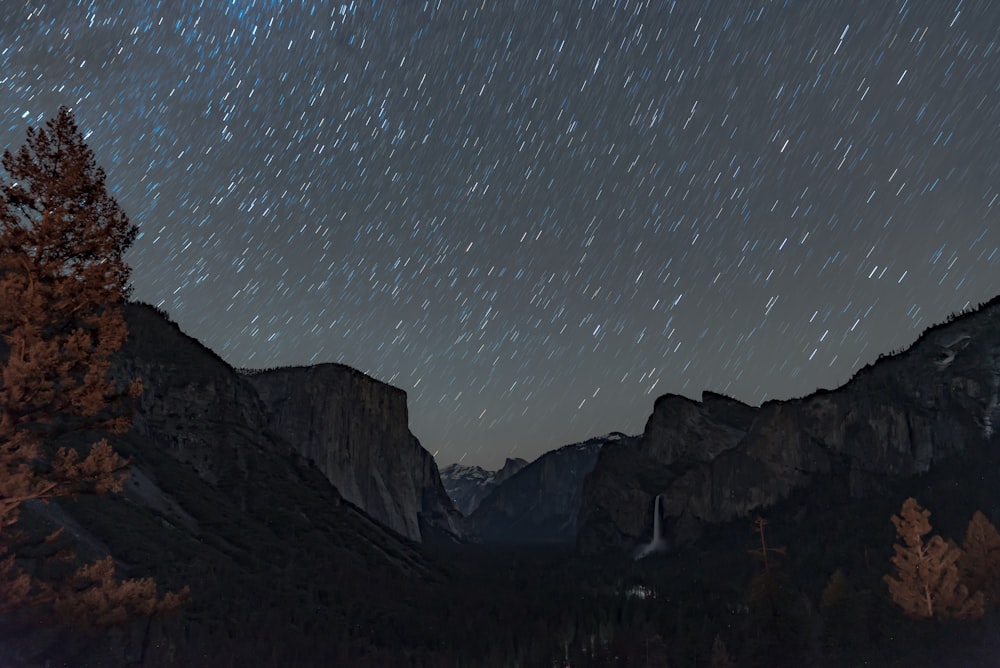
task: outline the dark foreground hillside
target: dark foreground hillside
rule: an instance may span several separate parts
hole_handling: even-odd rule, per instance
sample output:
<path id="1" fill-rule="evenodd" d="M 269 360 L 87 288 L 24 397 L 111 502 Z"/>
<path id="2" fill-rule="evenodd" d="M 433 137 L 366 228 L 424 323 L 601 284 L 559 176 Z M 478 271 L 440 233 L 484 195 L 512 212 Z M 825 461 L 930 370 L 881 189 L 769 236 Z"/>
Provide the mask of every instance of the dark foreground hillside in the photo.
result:
<path id="1" fill-rule="evenodd" d="M 1 665 L 144 666 L 721 666 L 723 653 L 737 666 L 995 666 L 1000 652 L 998 613 L 990 610 L 981 621 L 908 621 L 889 599 L 882 575 L 889 571 L 894 536 L 889 519 L 899 503 L 888 498 L 840 507 L 825 503 L 837 490 L 816 490 L 816 497 L 793 497 L 770 510 L 767 536 L 769 544 L 787 551 L 770 559 L 773 581 L 761 583 L 762 564 L 748 553 L 759 543 L 749 519 L 708 529 L 698 546 L 634 562 L 629 556 L 581 558 L 569 547 L 455 545 L 426 549 L 379 529 L 346 504 L 337 505 L 322 477 L 306 474 L 298 482 L 304 495 L 288 501 L 266 495 L 246 498 L 246 510 L 237 512 L 224 493 L 210 494 L 189 509 L 205 529 L 195 538 L 125 501 L 83 500 L 68 509 L 137 574 L 154 573 L 166 587 L 191 584 L 193 602 L 177 617 L 148 624 L 138 620 L 122 631 L 88 634 L 14 624 L 3 625 Z M 958 538 L 976 497 L 963 495 L 956 485 L 959 467 L 897 490 L 900 496 L 918 487 L 925 491 L 935 530 Z M 199 485 L 193 475 L 163 459 L 155 464 L 172 476 L 171 491 Z M 836 597 L 824 594 L 837 568 L 846 574 L 846 586 Z M 280 490 L 279 478 L 264 478 Z M 330 504 L 306 500 L 309 493 Z"/>

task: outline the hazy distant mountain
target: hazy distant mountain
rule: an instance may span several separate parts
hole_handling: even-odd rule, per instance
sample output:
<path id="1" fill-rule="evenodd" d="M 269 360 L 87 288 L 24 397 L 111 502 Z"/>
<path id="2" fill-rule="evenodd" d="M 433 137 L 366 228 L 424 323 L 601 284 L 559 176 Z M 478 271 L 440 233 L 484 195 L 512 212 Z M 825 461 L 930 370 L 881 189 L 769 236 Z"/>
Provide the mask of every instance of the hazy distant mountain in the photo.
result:
<path id="1" fill-rule="evenodd" d="M 445 489 L 459 511 L 465 516 L 469 516 L 494 487 L 507 479 L 522 469 L 529 462 L 520 458 L 507 458 L 503 467 L 496 471 L 490 471 L 477 466 L 468 466 L 457 463 L 452 464 L 441 470 L 440 475 Z"/>
<path id="2" fill-rule="evenodd" d="M 593 468 L 601 448 L 611 442 L 627 447 L 638 441 L 636 437 L 615 432 L 605 436 L 592 438 L 584 442 L 565 446 L 544 454 L 502 483 L 497 484 L 469 517 L 467 523 L 468 531 L 484 542 L 524 543 L 533 542 L 561 543 L 575 540 L 577 517 L 584 479 Z"/>

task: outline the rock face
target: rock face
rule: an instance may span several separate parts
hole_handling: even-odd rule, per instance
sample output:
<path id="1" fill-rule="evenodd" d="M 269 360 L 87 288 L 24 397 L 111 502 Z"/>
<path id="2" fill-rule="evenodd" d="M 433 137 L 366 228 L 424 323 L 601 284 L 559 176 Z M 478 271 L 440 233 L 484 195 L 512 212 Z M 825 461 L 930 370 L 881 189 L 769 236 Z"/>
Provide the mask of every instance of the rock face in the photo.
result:
<path id="1" fill-rule="evenodd" d="M 286 368 L 251 374 L 238 374 L 213 353 L 187 337 L 148 306 L 128 305 L 126 315 L 137 344 L 128 348 L 130 372 L 144 379 L 164 377 L 140 397 L 135 426 L 149 429 L 151 420 L 168 417 L 186 425 L 176 447 L 179 455 L 213 478 L 222 448 L 207 447 L 217 441 L 271 440 L 285 444 L 320 470 L 345 499 L 382 524 L 413 540 L 420 541 L 426 528 L 458 535 L 458 517 L 443 487 L 434 459 L 409 431 L 405 392 L 343 365 Z M 224 465 L 239 466 L 239 458 Z"/>
<path id="2" fill-rule="evenodd" d="M 28 515 L 65 526 L 77 552 L 90 560 L 113 554 L 122 577 L 154 577 L 163 591 L 190 585 L 192 601 L 178 616 L 148 625 L 137 616 L 128 627 L 107 635 L 61 633 L 37 624 L 4 634 L 0 655 L 1 666 L 260 665 L 262 660 L 279 665 L 355 665 L 350 648 L 372 643 L 364 634 L 384 627 L 411 628 L 427 614 L 419 604 L 445 576 L 412 542 L 386 526 L 419 527 L 426 533 L 437 530 L 431 506 L 451 501 L 434 496 L 433 485 L 440 485 L 432 459 L 408 451 L 400 456 L 414 464 L 409 498 L 387 498 L 384 508 L 402 518 L 378 523 L 345 498 L 304 452 L 295 430 L 272 413 L 251 382 L 149 307 L 129 304 L 126 309 L 130 337 L 114 363 L 120 379 L 141 378 L 144 390 L 135 402 L 131 429 L 111 442 L 131 463 L 123 494 L 65 500 L 45 506 L 26 505 Z M 376 405 L 390 406 L 401 395 L 387 387 Z M 351 382 L 368 383 L 371 402 L 381 395 L 375 381 L 355 379 Z M 406 439 L 407 432 L 396 426 L 383 428 Z M 413 440 L 402 440 L 399 446 L 420 449 Z M 354 433 L 379 433 L 356 424 Z M 382 456 L 389 457 L 390 442 L 382 442 Z M 357 403 L 346 390 L 341 395 L 347 404 Z M 85 434 L 74 436 L 87 445 L 94 439 Z M 361 409 L 342 407 L 343 414 L 354 415 Z M 398 474 L 382 473 L 388 486 Z"/>
<path id="3" fill-rule="evenodd" d="M 656 494 L 663 493 L 663 512 L 671 531 L 667 541 L 688 542 L 696 538 L 702 525 L 745 516 L 768 506 L 823 476 L 840 478 L 851 496 L 860 497 L 879 490 L 886 482 L 925 473 L 939 461 L 981 448 L 995 447 L 1000 416 L 1000 299 L 995 299 L 978 310 L 927 330 L 908 351 L 882 359 L 858 372 L 847 384 L 833 391 L 819 391 L 801 399 L 768 402 L 757 408 L 708 392 L 699 403 L 673 394 L 659 397 L 638 445 L 619 443 L 606 445 L 586 482 L 580 516 L 579 549 L 585 553 L 631 550 L 649 533 L 649 510 Z"/>
<path id="4" fill-rule="evenodd" d="M 512 476 L 529 463 L 525 460 L 520 458 L 507 458 L 502 468 L 496 471 L 489 471 L 477 466 L 466 466 L 459 463 L 454 463 L 442 469 L 440 473 L 445 489 L 459 511 L 467 517 L 478 507 L 481 502 L 496 486 Z"/>
<path id="5" fill-rule="evenodd" d="M 495 487 L 467 520 L 468 532 L 485 542 L 523 543 L 540 542 L 559 543 L 572 542 L 576 536 L 577 518 L 585 477 L 592 471 L 602 447 L 612 444 L 634 447 L 637 437 L 630 437 L 617 432 L 580 443 L 566 446 L 544 454 Z"/>
<path id="6" fill-rule="evenodd" d="M 449 502 L 432 457 L 409 432 L 406 393 L 344 365 L 324 364 L 319 366 L 283 368 L 246 376 L 268 411 L 271 426 L 319 468 L 345 499 L 361 508 L 370 516 L 411 539 L 421 540 L 421 520 L 444 520 L 446 529 L 454 533 L 458 531 L 448 511 Z"/>

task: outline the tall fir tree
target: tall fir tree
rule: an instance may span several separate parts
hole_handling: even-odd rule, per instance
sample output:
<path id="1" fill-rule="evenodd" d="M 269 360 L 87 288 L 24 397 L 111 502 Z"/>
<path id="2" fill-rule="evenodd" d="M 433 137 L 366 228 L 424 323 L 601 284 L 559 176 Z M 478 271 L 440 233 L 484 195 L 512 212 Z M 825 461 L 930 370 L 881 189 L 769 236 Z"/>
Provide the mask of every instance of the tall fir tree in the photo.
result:
<path id="1" fill-rule="evenodd" d="M 732 660 L 727 649 L 726 645 L 721 636 L 717 634 L 714 639 L 710 655 L 709 664 L 709 668 L 732 668 Z"/>
<path id="2" fill-rule="evenodd" d="M 997 529 L 981 511 L 976 511 L 969 522 L 963 543 L 964 554 L 958 562 L 963 578 L 972 591 L 982 591 L 988 605 L 995 608 L 1000 605 L 1000 534 Z"/>
<path id="3" fill-rule="evenodd" d="M 847 576 L 841 569 L 837 569 L 831 576 L 821 593 L 820 602 L 820 611 L 822 623 L 821 641 L 824 652 L 832 656 L 846 656 L 858 652 L 860 648 L 867 647 L 871 640 L 872 625 L 870 623 L 871 611 L 868 592 L 857 591 Z"/>
<path id="4" fill-rule="evenodd" d="M 911 497 L 904 502 L 900 515 L 893 515 L 891 519 L 901 542 L 894 545 L 895 554 L 891 559 L 897 575 L 886 574 L 884 578 L 893 600 L 907 616 L 918 619 L 974 619 L 982 616 L 985 611 L 982 592 L 970 593 L 966 585 L 961 582 L 957 563 L 962 557 L 962 550 L 952 542 L 935 535 L 925 541 L 924 536 L 931 532 L 930 513 Z"/>
<path id="5" fill-rule="evenodd" d="M 0 184 L 0 351 L 0 592 L 0 614 L 41 606 L 73 615 L 89 609 L 91 620 L 121 621 L 129 610 L 152 612 L 177 606 L 181 599 L 172 595 L 158 600 L 152 580 L 116 581 L 112 558 L 82 567 L 59 583 L 43 580 L 18 567 L 13 556 L 21 507 L 25 501 L 121 491 L 127 464 L 104 438 L 84 447 L 65 445 L 67 435 L 89 433 L 120 434 L 131 425 L 124 399 L 142 392 L 139 379 L 119 385 L 110 375 L 112 356 L 124 344 L 128 332 L 121 307 L 129 292 L 130 269 L 124 258 L 138 231 L 105 188 L 105 172 L 98 167 L 69 110 L 64 108 L 41 129 L 28 129 L 26 142 L 15 154 L 5 150 L 1 162 L 5 177 Z"/>
<path id="6" fill-rule="evenodd" d="M 763 569 L 751 578 L 747 598 L 748 614 L 745 619 L 747 639 L 740 651 L 740 662 L 746 661 L 753 665 L 768 665 L 776 667 L 809 665 L 814 653 L 813 640 L 814 615 L 810 604 L 782 569 L 776 555 L 786 556 L 786 547 L 774 547 L 768 544 L 765 537 L 765 528 L 769 522 L 760 516 L 754 523 L 754 532 L 758 534 L 760 547 L 747 551 L 750 555 L 761 562 Z"/>

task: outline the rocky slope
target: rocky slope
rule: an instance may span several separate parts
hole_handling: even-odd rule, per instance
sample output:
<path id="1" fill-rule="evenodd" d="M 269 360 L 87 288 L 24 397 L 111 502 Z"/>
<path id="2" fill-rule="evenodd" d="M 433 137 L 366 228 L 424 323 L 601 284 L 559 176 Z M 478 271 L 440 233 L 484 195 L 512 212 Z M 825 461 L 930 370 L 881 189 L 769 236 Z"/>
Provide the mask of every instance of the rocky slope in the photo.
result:
<path id="1" fill-rule="evenodd" d="M 593 472 L 586 481 L 581 509 L 578 546 L 584 553 L 631 550 L 649 534 L 652 502 L 656 494 L 663 493 L 663 508 L 670 543 L 695 540 L 703 526 L 750 515 L 821 479 L 838 479 L 853 499 L 881 490 L 888 481 L 911 478 L 952 457 L 995 446 L 1000 422 L 1000 300 L 995 299 L 978 310 L 927 330 L 910 349 L 864 368 L 842 387 L 787 401 L 770 401 L 757 408 L 709 392 L 698 402 L 669 394 L 658 398 L 639 444 L 611 444 L 603 449 Z"/>
<path id="2" fill-rule="evenodd" d="M 179 457 L 207 471 L 220 455 L 220 449 L 211 447 L 218 441 L 241 441 L 248 434 L 290 445 L 297 454 L 316 465 L 344 498 L 374 519 L 412 540 L 420 541 L 424 528 L 456 534 L 459 518 L 445 492 L 432 457 L 409 431 L 405 392 L 345 366 L 332 364 L 280 369 L 248 374 L 235 373 L 221 358 L 188 337 L 149 306 L 129 304 L 126 311 L 131 337 L 124 356 L 126 372 L 140 377 L 150 388 L 140 397 L 135 420 L 137 428 L 149 430 L 150 421 L 158 421 L 158 429 L 177 435 L 175 449 Z M 225 465 L 238 466 L 238 459 Z"/>
<path id="3" fill-rule="evenodd" d="M 616 432 L 603 437 L 592 438 L 582 443 L 568 445 L 546 453 L 494 488 L 467 520 L 468 532 L 484 542 L 525 543 L 538 542 L 557 543 L 572 542 L 576 535 L 578 513 L 584 480 L 594 467 L 601 449 L 608 444 L 633 445 L 637 439 Z"/>
<path id="4" fill-rule="evenodd" d="M 454 463 L 441 470 L 440 474 L 445 489 L 459 511 L 467 517 L 476 509 L 484 498 L 498 485 L 522 469 L 529 462 L 520 458 L 507 458 L 503 466 L 498 471 L 489 471 L 477 466 L 468 466 L 458 463 Z"/>
<path id="5" fill-rule="evenodd" d="M 275 415 L 251 383 L 202 345 L 182 333 L 149 306 L 127 306 L 130 337 L 116 363 L 116 374 L 142 378 L 144 391 L 136 401 L 132 429 L 112 442 L 131 462 L 124 494 L 27 507 L 28 518 L 65 525 L 77 551 L 88 560 L 113 554 L 124 576 L 153 576 L 164 590 L 191 587 L 192 601 L 178 617 L 148 625 L 141 619 L 113 634 L 56 634 L 34 624 L 21 629 L 3 619 L 0 665 L 147 666 L 188 665 L 353 665 L 352 650 L 371 644 L 368 635 L 391 628 L 408 634 L 414 619 L 429 619 L 419 605 L 422 587 L 446 577 L 404 536 L 436 528 L 427 522 L 429 504 L 451 502 L 428 497 L 427 487 L 440 486 L 433 463 L 400 426 L 373 425 L 365 431 L 363 410 L 351 407 L 362 401 L 398 408 L 401 393 L 340 369 L 322 369 L 300 382 L 319 396 L 313 407 L 339 411 L 353 420 L 351 436 L 394 429 L 398 442 L 386 437 L 370 447 L 388 460 L 397 446 L 400 459 L 414 464 L 413 483 L 406 486 L 392 467 L 370 473 L 405 488 L 410 497 L 390 495 L 381 508 L 383 522 L 376 522 L 339 492 L 312 460 L 296 424 L 286 415 Z M 315 438 L 335 441 L 321 415 L 312 416 Z M 331 391 L 343 401 L 339 409 L 324 391 L 338 374 L 349 376 Z M 368 414 L 367 418 L 406 424 L 404 415 Z M 368 385 L 363 401 L 351 396 L 349 382 Z M 418 645 L 430 629 L 416 630 L 402 643 Z M 362 464 L 377 466 L 375 455 Z"/>

